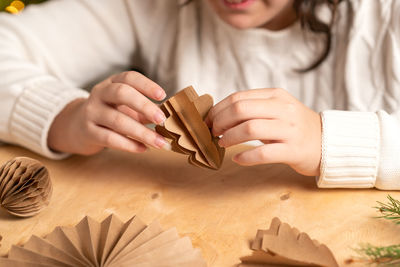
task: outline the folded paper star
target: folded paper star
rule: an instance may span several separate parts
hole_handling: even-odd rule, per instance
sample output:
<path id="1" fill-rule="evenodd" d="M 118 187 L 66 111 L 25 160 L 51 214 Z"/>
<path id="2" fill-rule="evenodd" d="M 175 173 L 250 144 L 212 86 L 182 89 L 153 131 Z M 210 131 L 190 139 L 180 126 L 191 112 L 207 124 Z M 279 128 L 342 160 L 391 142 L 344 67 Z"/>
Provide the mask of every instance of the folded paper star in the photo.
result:
<path id="1" fill-rule="evenodd" d="M 32 236 L 24 246 L 12 246 L 7 258 L 0 258 L 0 266 L 28 267 L 35 266 L 122 266 L 149 267 L 153 266 L 166 267 L 184 267 L 188 266 L 199 267 L 205 267 L 206 264 L 202 257 L 199 249 L 194 249 L 188 237 L 180 238 L 175 228 L 164 231 L 157 221 L 147 225 L 135 216 L 125 223 L 121 222 L 115 215 L 111 215 L 100 223 L 88 217 L 83 218 L 75 227 L 57 227 L 44 238 Z"/>
<path id="2" fill-rule="evenodd" d="M 204 120 L 213 104 L 213 98 L 209 95 L 198 96 L 194 89 L 191 86 L 184 89 L 163 103 L 161 107 L 167 118 L 165 122 L 164 126 L 156 126 L 156 131 L 171 142 L 171 146 L 173 151 L 184 154 L 189 155 L 188 162 L 199 167 L 204 167 L 217 170 L 221 167 L 225 150 L 218 145 L 218 138 L 212 135 Z"/>

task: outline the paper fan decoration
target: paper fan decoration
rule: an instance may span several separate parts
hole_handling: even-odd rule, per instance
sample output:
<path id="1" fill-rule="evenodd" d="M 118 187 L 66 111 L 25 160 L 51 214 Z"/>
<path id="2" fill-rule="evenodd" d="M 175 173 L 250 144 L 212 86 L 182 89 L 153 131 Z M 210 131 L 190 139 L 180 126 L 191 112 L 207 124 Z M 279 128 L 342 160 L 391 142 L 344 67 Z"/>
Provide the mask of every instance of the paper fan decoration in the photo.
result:
<path id="1" fill-rule="evenodd" d="M 17 157 L 5 163 L 0 169 L 0 205 L 10 213 L 17 216 L 24 217 L 32 216 L 40 212 L 43 208 L 47 206 L 51 197 L 52 190 L 52 186 L 48 171 L 44 165 L 38 161 L 27 157 Z"/>
<path id="2" fill-rule="evenodd" d="M 39 266 L 104 266 L 167 267 L 171 266 L 178 267 L 202 267 L 206 266 L 199 249 L 194 249 L 188 237 L 180 238 L 175 228 L 164 231 L 157 221 L 146 226 L 142 221 L 135 216 L 125 223 L 121 222 L 115 215 L 111 215 L 100 223 L 88 217 L 83 218 L 75 227 L 57 227 L 44 238 L 32 236 L 24 246 L 12 246 L 7 258 L 0 258 L 0 266 L 14 266 L 18 267 Z"/>
<path id="3" fill-rule="evenodd" d="M 172 142 L 171 143 L 172 150 L 179 153 L 185 154 L 189 156 L 188 161 L 192 164 L 200 167 L 204 167 L 212 169 L 219 169 L 222 164 L 225 150 L 218 145 L 218 138 L 213 137 L 204 120 L 208 112 L 213 105 L 213 98 L 209 95 L 203 95 L 199 97 L 191 86 L 184 89 L 163 103 L 161 107 L 167 118 L 165 122 L 164 126 L 156 126 L 156 131 Z"/>
<path id="4" fill-rule="evenodd" d="M 240 266 L 247 266 L 244 264 L 276 264 L 288 266 L 316 266 L 337 267 L 338 265 L 332 253 L 326 245 L 321 244 L 317 241 L 312 239 L 305 233 L 301 233 L 295 228 L 293 228 L 287 224 L 281 222 L 278 218 L 274 218 L 269 229 L 267 230 L 258 230 L 257 234 L 251 248 L 254 250 L 251 256 L 242 257 L 241 260 L 243 264 Z"/>

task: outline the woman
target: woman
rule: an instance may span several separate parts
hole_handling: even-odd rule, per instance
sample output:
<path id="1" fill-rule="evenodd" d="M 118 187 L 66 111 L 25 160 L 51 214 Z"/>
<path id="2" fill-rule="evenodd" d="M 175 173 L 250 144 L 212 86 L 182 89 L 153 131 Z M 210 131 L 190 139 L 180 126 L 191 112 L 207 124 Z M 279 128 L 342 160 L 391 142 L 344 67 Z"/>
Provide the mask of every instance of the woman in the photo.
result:
<path id="1" fill-rule="evenodd" d="M 209 93 L 220 102 L 210 111 L 207 121 L 215 135 L 223 135 L 219 143 L 225 147 L 252 140 L 260 140 L 265 144 L 236 155 L 233 160 L 242 165 L 265 164 L 279 162 L 288 164 L 301 174 L 318 176 L 317 182 L 320 187 L 376 187 L 382 189 L 400 189 L 400 162 L 395 159 L 400 149 L 398 104 L 400 100 L 400 72 L 399 68 L 400 38 L 399 26 L 400 4 L 394 0 L 365 1 L 271 0 L 198 0 L 190 1 L 164 0 L 126 0 L 106 1 L 58 0 L 27 9 L 19 17 L 2 15 L 0 19 L 0 80 L 1 104 L 0 140 L 21 145 L 52 158 L 63 158 L 67 153 L 94 154 L 106 147 L 141 153 L 149 146 L 168 149 L 168 143 L 159 135 L 143 125 L 149 122 L 162 124 L 165 118 L 159 107 L 147 98 L 159 101 L 188 85 L 193 85 L 200 94 Z M 135 72 L 124 72 L 112 75 L 94 86 L 90 94 L 81 89 L 111 71 L 129 67 L 140 69 L 145 75 Z"/>

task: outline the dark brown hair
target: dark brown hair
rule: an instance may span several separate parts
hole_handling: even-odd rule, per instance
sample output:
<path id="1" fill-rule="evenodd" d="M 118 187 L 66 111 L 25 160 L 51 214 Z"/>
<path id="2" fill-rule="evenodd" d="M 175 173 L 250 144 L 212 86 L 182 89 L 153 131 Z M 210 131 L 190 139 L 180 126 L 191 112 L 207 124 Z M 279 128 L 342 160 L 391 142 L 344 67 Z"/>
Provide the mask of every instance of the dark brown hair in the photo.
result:
<path id="1" fill-rule="evenodd" d="M 302 30 L 308 30 L 314 33 L 323 35 L 324 41 L 324 48 L 322 52 L 310 66 L 296 71 L 303 73 L 314 69 L 321 65 L 328 56 L 330 52 L 332 44 L 332 26 L 336 19 L 338 6 L 340 2 L 347 2 L 349 12 L 351 12 L 351 8 L 349 0 L 294 0 L 293 7 L 300 22 Z M 317 10 L 323 6 L 327 6 L 331 13 L 330 22 L 325 22 L 317 16 Z M 181 6 L 184 6 L 194 1 L 195 0 L 188 0 Z M 350 14 L 349 18 L 352 16 Z"/>
<path id="2" fill-rule="evenodd" d="M 294 0 L 294 4 L 293 6 L 297 16 L 300 21 L 303 30 L 308 30 L 314 33 L 321 34 L 323 35 L 325 39 L 324 48 L 320 56 L 308 67 L 297 71 L 301 72 L 306 72 L 314 69 L 321 65 L 328 56 L 330 52 L 332 44 L 332 28 L 337 16 L 337 11 L 339 3 L 344 1 L 347 2 L 349 12 L 352 12 L 349 0 Z M 328 7 L 331 13 L 331 17 L 328 23 L 324 22 L 321 18 L 318 18 L 317 13 L 318 9 L 324 5 Z M 351 19 L 351 15 L 350 13 L 348 19 Z"/>

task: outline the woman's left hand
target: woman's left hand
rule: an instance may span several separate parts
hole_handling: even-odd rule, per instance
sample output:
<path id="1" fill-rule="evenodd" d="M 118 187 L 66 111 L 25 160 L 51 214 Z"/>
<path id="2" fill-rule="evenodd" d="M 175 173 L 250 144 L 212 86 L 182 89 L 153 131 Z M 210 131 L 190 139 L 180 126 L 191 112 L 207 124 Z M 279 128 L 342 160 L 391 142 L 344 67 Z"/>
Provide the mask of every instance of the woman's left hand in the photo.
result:
<path id="1" fill-rule="evenodd" d="M 289 165 L 300 174 L 312 176 L 319 175 L 319 169 L 321 157 L 321 120 L 319 114 L 308 108 L 284 90 L 275 89 L 257 89 L 235 93 L 226 98 L 211 109 L 206 120 L 207 124 L 212 127 L 212 131 L 215 136 L 222 136 L 218 143 L 223 147 L 228 147 L 248 141 L 255 140 L 263 141 L 264 145 L 240 153 L 234 156 L 233 160 L 240 165 L 252 165 L 274 163 L 284 163 Z"/>

